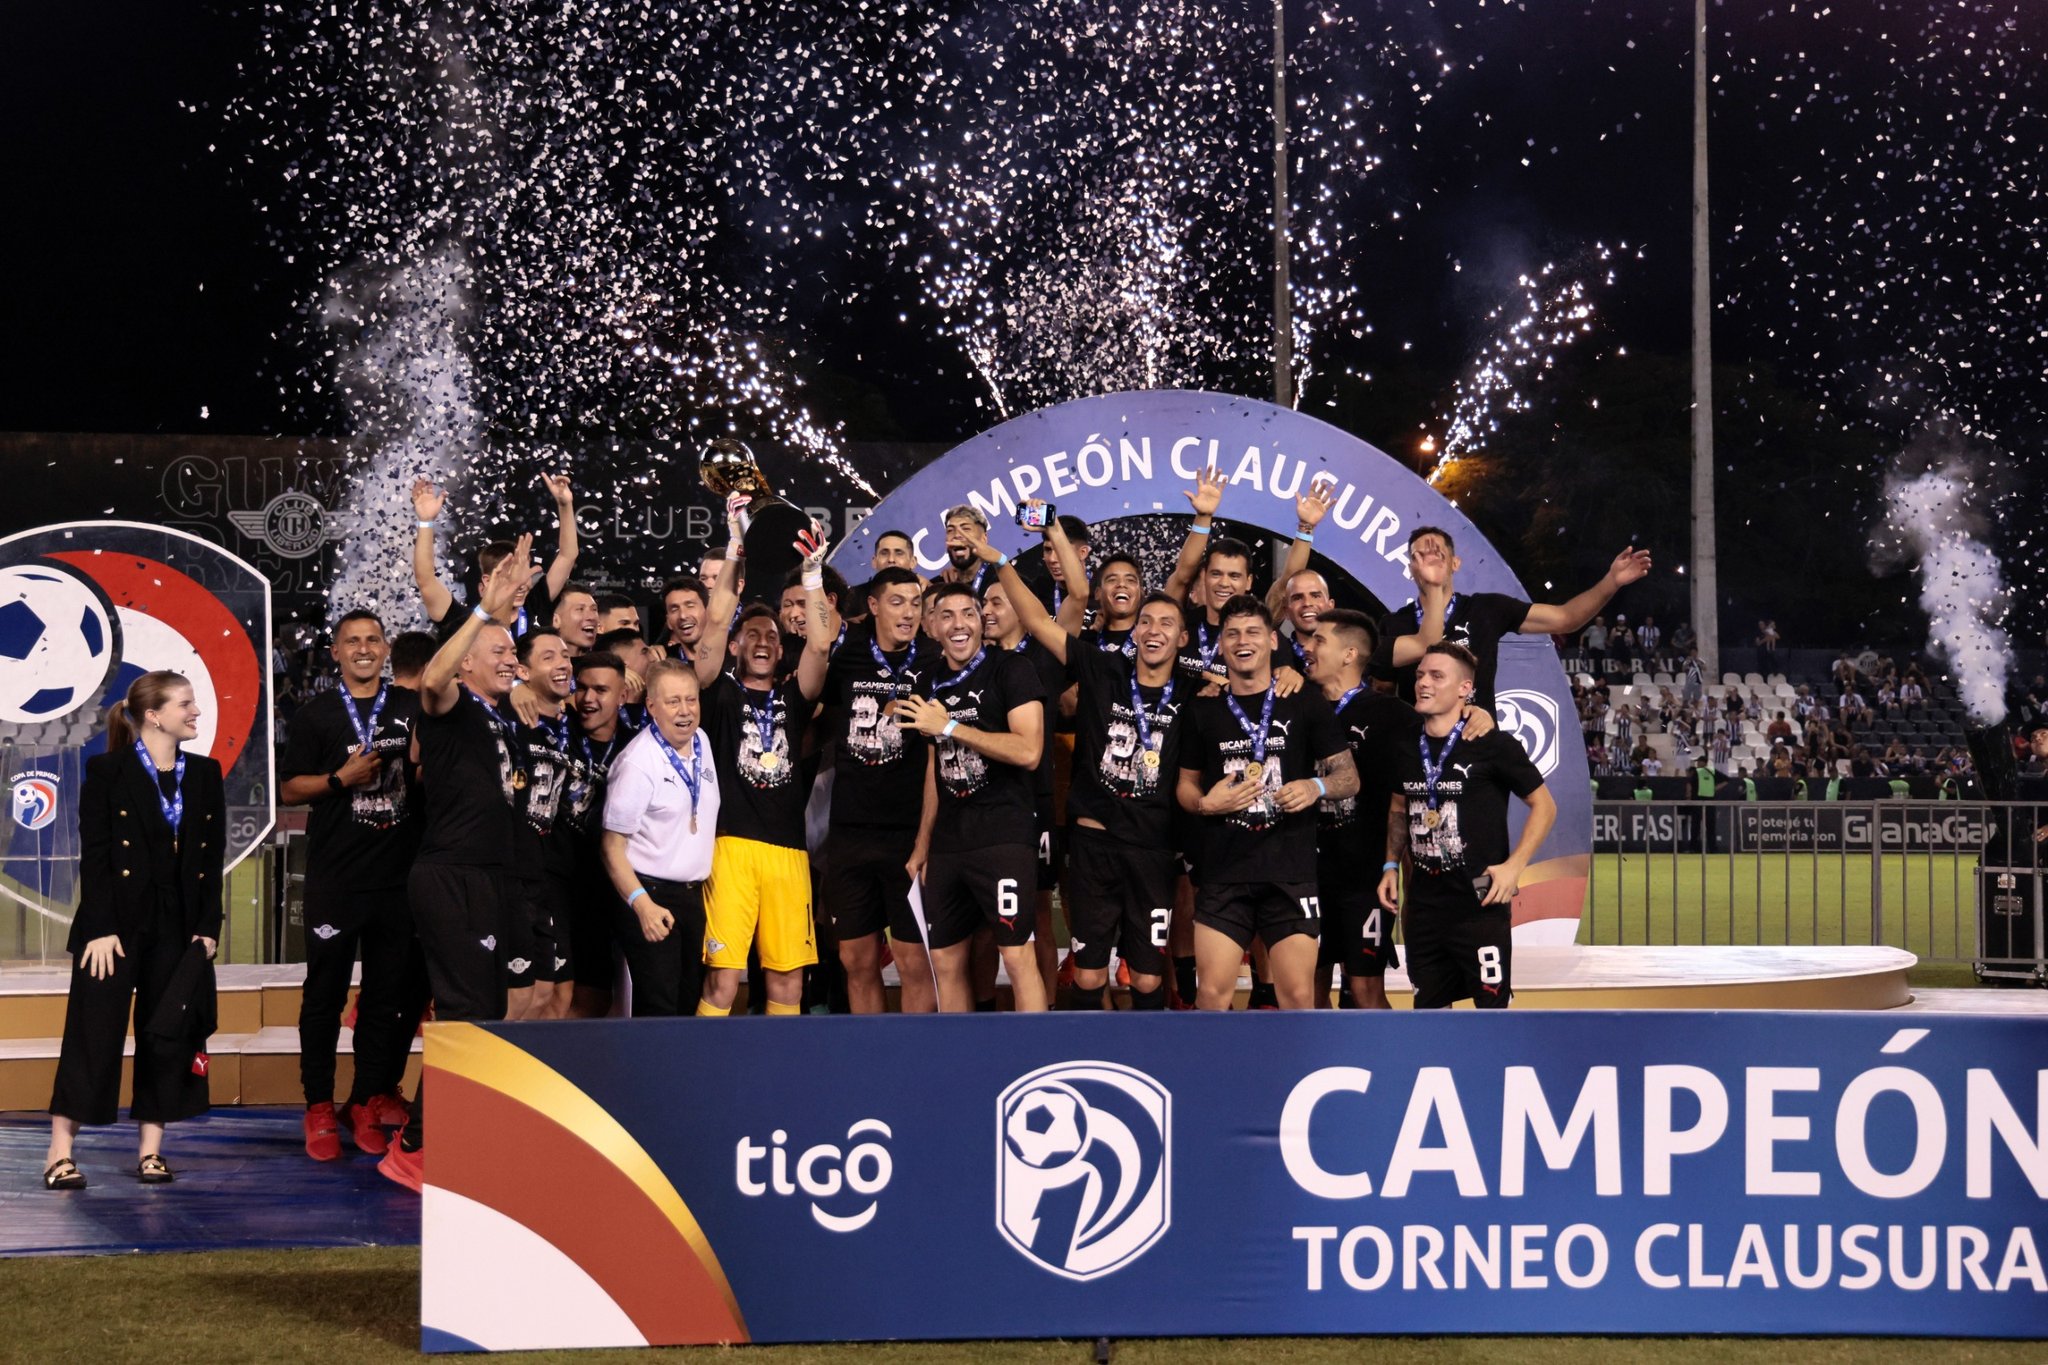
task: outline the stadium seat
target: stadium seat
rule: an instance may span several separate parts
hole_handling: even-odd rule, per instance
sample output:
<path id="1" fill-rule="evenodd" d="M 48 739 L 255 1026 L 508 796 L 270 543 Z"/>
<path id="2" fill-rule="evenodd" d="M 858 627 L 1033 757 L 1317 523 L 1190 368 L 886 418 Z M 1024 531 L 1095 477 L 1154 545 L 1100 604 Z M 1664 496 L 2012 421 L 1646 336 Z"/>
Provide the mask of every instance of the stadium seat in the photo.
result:
<path id="1" fill-rule="evenodd" d="M 1653 675 L 1652 680 L 1653 685 L 1660 687 L 1674 687 L 1680 685 L 1670 673 L 1658 672 Z"/>
<path id="2" fill-rule="evenodd" d="M 1721 681 L 1723 688 L 1727 686 L 1740 684 L 1743 680 L 1740 674 L 1732 672 L 1723 673 Z"/>
<path id="3" fill-rule="evenodd" d="M 1782 673 L 1772 673 L 1767 680 L 1768 684 L 1789 694 L 1791 689 L 1786 675 Z"/>
<path id="4" fill-rule="evenodd" d="M 1639 689 L 1650 688 L 1653 684 L 1651 676 L 1646 673 L 1638 672 L 1633 675 L 1632 686 Z"/>
<path id="5" fill-rule="evenodd" d="M 1753 689 L 1758 689 L 1765 686 L 1765 680 L 1760 673 L 1752 672 L 1745 675 L 1743 682 Z"/>

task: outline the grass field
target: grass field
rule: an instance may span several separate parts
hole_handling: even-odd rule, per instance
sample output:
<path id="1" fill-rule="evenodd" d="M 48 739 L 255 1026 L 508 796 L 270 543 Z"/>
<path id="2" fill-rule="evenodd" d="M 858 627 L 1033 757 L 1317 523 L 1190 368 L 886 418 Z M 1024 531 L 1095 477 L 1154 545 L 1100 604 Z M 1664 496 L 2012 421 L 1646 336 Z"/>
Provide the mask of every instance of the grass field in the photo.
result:
<path id="1" fill-rule="evenodd" d="M 1912 951 L 1924 960 L 1911 976 L 1918 986 L 1960 986 L 1975 982 L 1967 960 L 1975 950 L 1975 857 L 1948 855 L 1869 855 L 1628 853 L 1595 855 L 1588 908 L 1577 941 L 1589 944 L 1889 945 Z"/>
<path id="2" fill-rule="evenodd" d="M 0 1261 L 0 1358 L 25 1361 L 91 1360 L 97 1363 L 203 1361 L 216 1365 L 297 1360 L 367 1365 L 417 1360 L 418 1252 L 411 1248 L 287 1252 L 241 1252 L 93 1258 L 37 1258 Z M 2015 1365 L 2044 1359 L 2042 1343 L 1877 1339 L 1450 1337 L 1446 1338 L 1300 1338 L 1137 1340 L 1116 1342 L 1113 1359 L 1126 1365 L 1211 1365 L 1255 1359 L 1262 1365 L 1334 1365 L 1368 1356 L 1379 1365 L 1464 1365 L 1512 1360 L 1517 1365 L 1584 1365 L 1588 1360 L 1683 1365 L 1852 1365 Z M 980 1365 L 1087 1365 L 1095 1343 L 1051 1341 L 850 1345 L 521 1353 L 517 1361 L 589 1365 L 669 1359 L 745 1361 L 765 1365 L 933 1365 L 970 1359 Z"/>

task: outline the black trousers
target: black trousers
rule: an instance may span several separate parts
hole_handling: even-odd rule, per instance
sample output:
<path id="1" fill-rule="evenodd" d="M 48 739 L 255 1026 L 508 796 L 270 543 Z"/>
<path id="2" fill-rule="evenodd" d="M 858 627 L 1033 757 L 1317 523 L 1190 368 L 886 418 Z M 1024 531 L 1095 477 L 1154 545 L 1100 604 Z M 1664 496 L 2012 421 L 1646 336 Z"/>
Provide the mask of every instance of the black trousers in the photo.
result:
<path id="1" fill-rule="evenodd" d="M 639 877 L 649 896 L 672 915 L 675 921 L 667 937 L 659 942 L 647 942 L 634 910 L 617 901 L 615 912 L 618 939 L 632 980 L 632 1012 L 634 1017 L 662 1017 L 694 1014 L 701 998 L 705 977 L 703 946 L 706 927 L 702 882 L 681 883 L 643 876 Z"/>
<path id="2" fill-rule="evenodd" d="M 500 939 L 508 878 L 504 868 L 465 865 L 416 863 L 408 876 L 408 891 L 438 1021 L 502 1021 L 506 1008 L 506 987 L 502 964 L 504 951 Z M 424 1072 L 403 1140 L 407 1149 L 417 1149 L 425 1143 Z"/>
<path id="3" fill-rule="evenodd" d="M 132 1001 L 136 1023 L 131 1116 L 136 1122 L 169 1123 L 203 1114 L 209 1107 L 208 1080 L 191 1072 L 192 1054 L 188 1048 L 169 1049 L 140 1028 L 152 1016 L 191 941 L 172 905 L 135 941 L 124 940 L 110 977 L 96 981 L 84 967 L 82 954 L 74 959 L 60 1054 L 50 1112 L 86 1125 L 116 1122 L 124 1048 Z"/>
<path id="4" fill-rule="evenodd" d="M 348 1101 L 354 1103 L 397 1090 L 427 996 L 426 970 L 405 887 L 348 889 L 308 882 L 305 907 L 307 968 L 299 1023 L 302 1085 L 308 1105 L 334 1100 L 338 1036 L 353 967 L 359 955 L 362 967 L 354 1036 L 355 1073 Z"/>

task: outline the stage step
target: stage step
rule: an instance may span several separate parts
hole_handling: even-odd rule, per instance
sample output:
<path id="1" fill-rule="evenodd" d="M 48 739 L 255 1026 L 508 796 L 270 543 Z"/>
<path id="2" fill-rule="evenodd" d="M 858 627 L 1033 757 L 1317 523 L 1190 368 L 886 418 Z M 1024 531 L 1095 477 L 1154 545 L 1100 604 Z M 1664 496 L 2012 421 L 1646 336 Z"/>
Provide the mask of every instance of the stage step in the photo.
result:
<path id="1" fill-rule="evenodd" d="M 299 1078 L 300 1053 L 296 1026 L 263 1028 L 245 1033 L 216 1033 L 209 1042 L 209 1093 L 214 1105 L 267 1105 L 304 1103 Z M 0 1111 L 42 1110 L 49 1104 L 62 1038 L 54 1037 L 0 1040 Z M 352 1032 L 341 1030 L 336 1067 L 336 1092 L 344 1096 L 353 1082 Z M 125 1106 L 131 1097 L 133 1039 L 125 1046 L 120 1103 Z M 415 1038 L 403 1086 L 409 1095 L 419 1073 L 421 1042 Z"/>
<path id="2" fill-rule="evenodd" d="M 263 1028 L 296 1027 L 303 990 L 304 964 L 222 965 L 216 968 L 219 1031 L 224 1034 L 252 1034 Z M 69 967 L 0 965 L 0 1041 L 61 1036 L 70 977 Z"/>

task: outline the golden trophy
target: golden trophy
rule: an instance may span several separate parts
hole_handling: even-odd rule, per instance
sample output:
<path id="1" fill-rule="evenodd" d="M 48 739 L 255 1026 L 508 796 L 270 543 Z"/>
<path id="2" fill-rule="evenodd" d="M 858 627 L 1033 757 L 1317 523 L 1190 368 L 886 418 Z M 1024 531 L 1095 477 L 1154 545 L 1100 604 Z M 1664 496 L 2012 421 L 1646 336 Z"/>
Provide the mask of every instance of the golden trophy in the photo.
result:
<path id="1" fill-rule="evenodd" d="M 698 475 L 704 487 L 722 500 L 739 493 L 748 496 L 742 541 L 746 556 L 741 601 L 764 601 L 777 606 L 787 578 L 802 560 L 794 543 L 798 535 L 811 527 L 810 515 L 776 492 L 747 444 L 733 437 L 718 437 L 708 443 L 700 456 Z"/>

